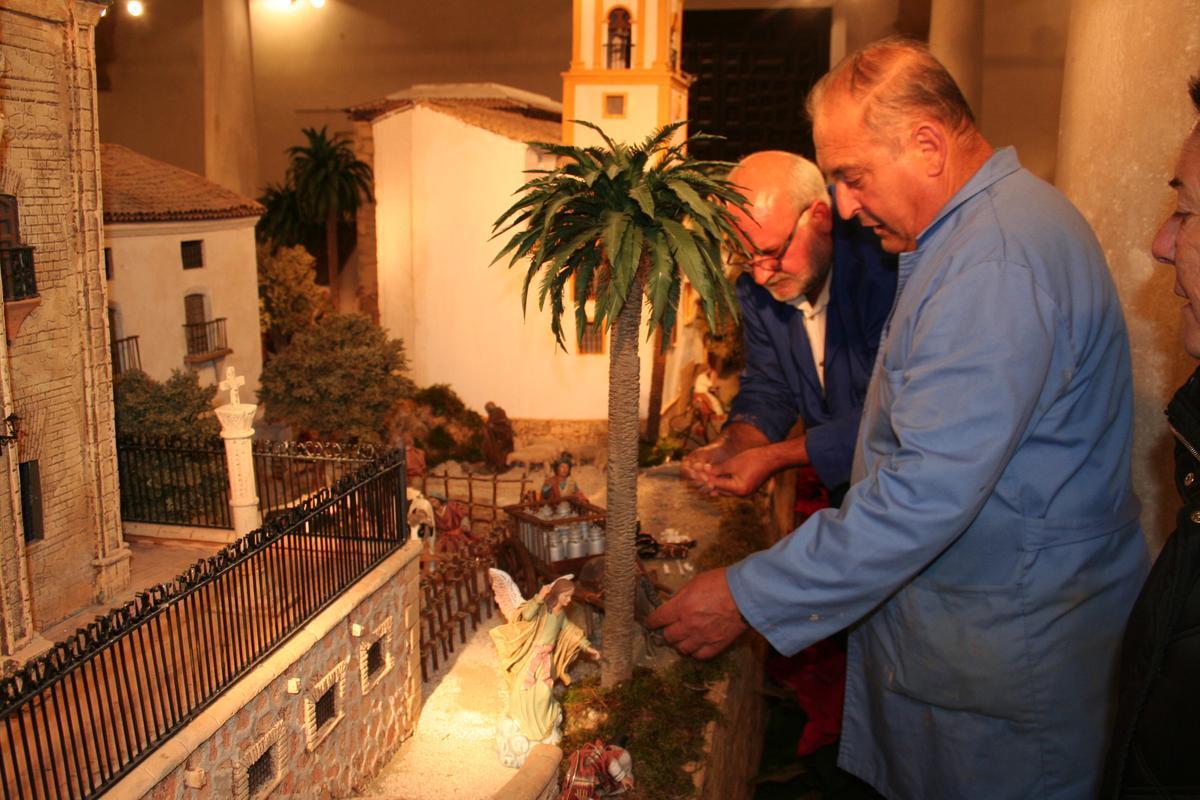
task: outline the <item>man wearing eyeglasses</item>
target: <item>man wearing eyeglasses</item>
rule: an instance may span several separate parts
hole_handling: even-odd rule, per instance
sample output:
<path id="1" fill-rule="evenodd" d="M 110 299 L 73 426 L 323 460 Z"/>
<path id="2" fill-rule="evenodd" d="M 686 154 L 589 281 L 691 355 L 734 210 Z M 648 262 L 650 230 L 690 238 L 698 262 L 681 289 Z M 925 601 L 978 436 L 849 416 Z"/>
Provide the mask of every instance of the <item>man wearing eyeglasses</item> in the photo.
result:
<path id="1" fill-rule="evenodd" d="M 692 453 L 682 464 L 684 474 L 709 492 L 738 495 L 750 494 L 774 473 L 785 468 L 810 465 L 835 500 L 848 482 L 858 424 L 882 328 L 891 308 L 896 288 L 896 259 L 881 250 L 877 238 L 854 220 L 843 220 L 835 213 L 820 170 L 806 158 L 780 151 L 763 151 L 744 158 L 729 176 L 749 201 L 749 215 L 735 210 L 747 256 L 730 256 L 729 265 L 742 271 L 735 286 L 742 312 L 745 366 L 726 426 L 717 441 Z M 803 425 L 804 435 L 786 438 L 798 421 Z"/>

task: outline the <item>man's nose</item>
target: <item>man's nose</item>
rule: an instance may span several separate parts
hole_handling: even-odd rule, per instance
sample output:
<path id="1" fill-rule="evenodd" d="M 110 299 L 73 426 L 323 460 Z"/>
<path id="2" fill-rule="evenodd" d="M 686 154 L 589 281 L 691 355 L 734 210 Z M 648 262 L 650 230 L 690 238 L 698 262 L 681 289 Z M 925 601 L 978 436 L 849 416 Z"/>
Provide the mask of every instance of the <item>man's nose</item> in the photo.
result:
<path id="1" fill-rule="evenodd" d="M 770 262 L 764 261 L 758 261 L 752 267 L 751 272 L 752 278 L 759 286 L 766 285 L 776 271 L 771 269 L 766 265 Z"/>
<path id="2" fill-rule="evenodd" d="M 862 208 L 861 204 L 849 189 L 847 189 L 844 185 L 838 184 L 836 188 L 837 206 L 839 215 L 845 220 L 851 220 Z"/>
<path id="3" fill-rule="evenodd" d="M 1178 216 L 1172 215 L 1159 228 L 1152 243 L 1151 252 L 1155 259 L 1161 263 L 1171 265 L 1175 264 L 1175 248 L 1181 221 Z"/>

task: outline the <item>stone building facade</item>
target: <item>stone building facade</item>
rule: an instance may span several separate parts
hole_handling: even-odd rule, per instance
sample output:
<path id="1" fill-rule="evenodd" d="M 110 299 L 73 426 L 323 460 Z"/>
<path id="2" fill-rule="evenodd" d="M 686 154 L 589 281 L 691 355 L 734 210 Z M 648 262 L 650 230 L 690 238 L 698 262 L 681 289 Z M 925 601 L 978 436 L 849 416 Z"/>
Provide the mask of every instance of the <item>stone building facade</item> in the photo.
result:
<path id="1" fill-rule="evenodd" d="M 100 172 L 96 108 L 94 30 L 105 4 L 96 0 L 0 0 L 0 241 L 3 257 L 7 341 L 0 341 L 0 418 L 16 414 L 20 431 L 0 457 L 0 655 L 27 654 L 37 643 L 37 631 L 90 603 L 106 601 L 129 583 L 129 554 L 121 533 L 102 245 Z M 31 265 L 37 286 L 25 282 Z M 0 435 L 11 432 L 0 422 Z"/>

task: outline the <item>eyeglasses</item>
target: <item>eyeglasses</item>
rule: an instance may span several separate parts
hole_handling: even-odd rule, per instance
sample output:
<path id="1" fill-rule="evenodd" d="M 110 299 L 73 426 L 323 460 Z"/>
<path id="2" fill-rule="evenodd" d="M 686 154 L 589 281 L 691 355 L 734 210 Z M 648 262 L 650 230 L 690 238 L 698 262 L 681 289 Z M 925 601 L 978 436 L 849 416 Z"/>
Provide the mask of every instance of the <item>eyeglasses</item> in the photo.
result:
<path id="1" fill-rule="evenodd" d="M 778 248 L 772 252 L 766 252 L 758 248 L 747 236 L 743 237 L 743 241 L 756 255 L 749 256 L 736 251 L 727 258 L 727 263 L 730 268 L 752 273 L 756 268 L 772 272 L 779 272 L 782 268 L 782 259 L 788 252 L 806 210 L 801 210 L 785 242 Z"/>

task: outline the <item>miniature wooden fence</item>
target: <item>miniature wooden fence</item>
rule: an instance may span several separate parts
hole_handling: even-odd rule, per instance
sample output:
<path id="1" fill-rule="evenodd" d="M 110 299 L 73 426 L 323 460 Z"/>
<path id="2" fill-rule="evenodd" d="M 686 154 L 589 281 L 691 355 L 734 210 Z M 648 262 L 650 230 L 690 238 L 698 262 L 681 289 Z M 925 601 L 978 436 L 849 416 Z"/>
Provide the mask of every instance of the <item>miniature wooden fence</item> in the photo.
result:
<path id="1" fill-rule="evenodd" d="M 426 495 L 433 493 L 464 503 L 469 508 L 471 520 L 495 523 L 504 520 L 501 511 L 504 506 L 522 502 L 527 492 L 541 488 L 542 478 L 538 476 L 502 477 L 495 474 L 474 474 L 452 475 L 444 470 L 410 478 L 410 484 L 419 489 Z"/>

